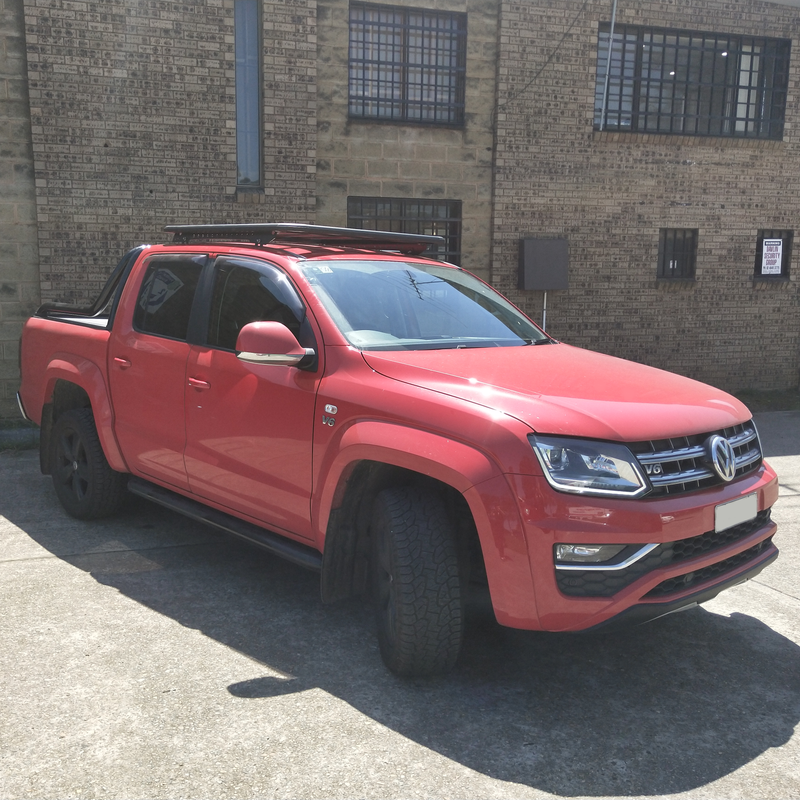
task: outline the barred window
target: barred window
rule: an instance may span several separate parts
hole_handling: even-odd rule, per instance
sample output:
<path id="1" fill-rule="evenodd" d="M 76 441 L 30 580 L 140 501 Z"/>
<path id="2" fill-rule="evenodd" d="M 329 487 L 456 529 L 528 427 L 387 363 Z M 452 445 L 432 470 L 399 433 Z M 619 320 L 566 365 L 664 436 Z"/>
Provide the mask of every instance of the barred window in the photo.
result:
<path id="1" fill-rule="evenodd" d="M 456 264 L 460 263 L 461 217 L 461 201 L 453 200 L 434 201 L 421 199 L 358 197 L 348 197 L 348 226 L 354 228 L 443 236 L 446 243 L 436 250 L 429 249 L 425 255 Z"/>
<path id="2" fill-rule="evenodd" d="M 349 84 L 349 113 L 351 117 L 457 125 L 463 124 L 466 62 L 466 13 L 447 13 L 352 2 L 350 9 Z"/>
<path id="3" fill-rule="evenodd" d="M 789 271 L 793 238 L 793 230 L 776 230 L 760 230 L 758 233 L 756 253 L 755 272 L 756 277 L 760 279 L 785 278 L 789 276 Z"/>
<path id="4" fill-rule="evenodd" d="M 601 23 L 599 33 L 595 109 L 595 129 L 621 131 L 770 139 L 782 139 L 788 80 L 790 40 L 671 30 L 627 25 L 615 25 L 609 70 L 610 25 Z"/>
<path id="5" fill-rule="evenodd" d="M 698 229 L 672 229 L 664 228 L 660 230 L 658 268 L 657 276 L 662 279 L 693 280 L 695 276 L 698 241 Z"/>

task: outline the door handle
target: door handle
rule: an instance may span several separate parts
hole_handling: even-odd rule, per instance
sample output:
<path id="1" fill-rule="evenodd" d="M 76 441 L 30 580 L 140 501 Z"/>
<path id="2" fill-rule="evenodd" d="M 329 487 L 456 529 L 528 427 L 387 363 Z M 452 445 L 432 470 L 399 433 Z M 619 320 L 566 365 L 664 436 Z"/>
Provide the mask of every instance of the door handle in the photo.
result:
<path id="1" fill-rule="evenodd" d="M 123 370 L 131 367 L 132 363 L 130 360 L 124 358 L 118 357 L 114 357 L 114 362 Z"/>
<path id="2" fill-rule="evenodd" d="M 188 380 L 189 385 L 197 390 L 201 390 L 210 389 L 210 384 L 208 381 L 202 380 L 195 378 L 190 377 Z"/>

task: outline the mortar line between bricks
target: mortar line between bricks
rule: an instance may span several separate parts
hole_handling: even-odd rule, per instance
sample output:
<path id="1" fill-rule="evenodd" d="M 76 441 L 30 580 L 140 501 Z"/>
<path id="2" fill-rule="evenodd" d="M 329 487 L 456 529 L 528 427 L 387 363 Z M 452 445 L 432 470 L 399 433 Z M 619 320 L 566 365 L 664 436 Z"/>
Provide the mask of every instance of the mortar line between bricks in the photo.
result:
<path id="1" fill-rule="evenodd" d="M 27 561 L 47 560 L 53 558 L 63 560 L 83 556 L 89 557 L 120 553 L 132 553 L 143 554 L 149 552 L 170 549 L 175 549 L 197 547 L 213 542 L 215 540 L 209 540 L 204 542 L 176 545 L 166 545 L 158 547 L 135 548 L 124 548 L 112 550 L 106 550 L 87 552 L 80 552 L 56 555 L 52 553 L 46 555 L 4 559 L 0 559 L 0 565 L 8 563 L 17 563 Z"/>

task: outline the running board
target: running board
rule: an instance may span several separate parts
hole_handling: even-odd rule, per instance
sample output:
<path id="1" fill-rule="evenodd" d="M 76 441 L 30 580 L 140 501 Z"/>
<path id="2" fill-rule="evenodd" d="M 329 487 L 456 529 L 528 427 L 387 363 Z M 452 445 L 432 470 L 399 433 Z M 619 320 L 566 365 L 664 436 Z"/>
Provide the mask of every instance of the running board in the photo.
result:
<path id="1" fill-rule="evenodd" d="M 322 555 L 315 549 L 274 533 L 210 507 L 132 475 L 128 482 L 128 490 L 132 493 L 175 511 L 194 520 L 217 528 L 243 539 L 291 562 L 305 568 L 320 572 L 322 568 Z"/>

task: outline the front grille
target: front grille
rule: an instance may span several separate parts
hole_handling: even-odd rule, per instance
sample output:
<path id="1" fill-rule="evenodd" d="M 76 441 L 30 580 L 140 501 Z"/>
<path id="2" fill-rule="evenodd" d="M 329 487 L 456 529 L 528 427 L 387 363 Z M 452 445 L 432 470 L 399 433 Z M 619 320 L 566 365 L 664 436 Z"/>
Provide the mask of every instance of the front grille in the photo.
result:
<path id="1" fill-rule="evenodd" d="M 625 569 L 616 571 L 592 570 L 556 571 L 557 585 L 561 592 L 569 596 L 586 597 L 609 597 L 655 569 L 672 565 L 721 548 L 747 537 L 769 523 L 771 511 L 767 509 L 759 513 L 754 519 L 720 532 L 710 531 L 698 536 L 659 545 L 646 556 Z M 699 576 L 707 570 L 712 570 L 743 555 L 738 555 L 690 574 Z M 686 576 L 681 576 L 673 580 L 683 581 Z M 708 579 L 702 576 L 696 582 Z M 675 591 L 674 587 L 663 592 Z M 730 569 L 735 567 L 724 567 L 723 571 Z M 656 587 L 648 596 L 660 588 Z"/>
<path id="2" fill-rule="evenodd" d="M 724 483 L 714 469 L 708 456 L 705 445 L 711 436 L 718 435 L 728 439 L 733 448 L 736 460 L 735 479 L 759 469 L 762 462 L 761 448 L 755 427 L 751 421 L 724 430 L 684 437 L 635 443 L 629 445 L 643 469 L 653 487 L 647 497 L 655 497 L 678 494 L 712 487 Z"/>

